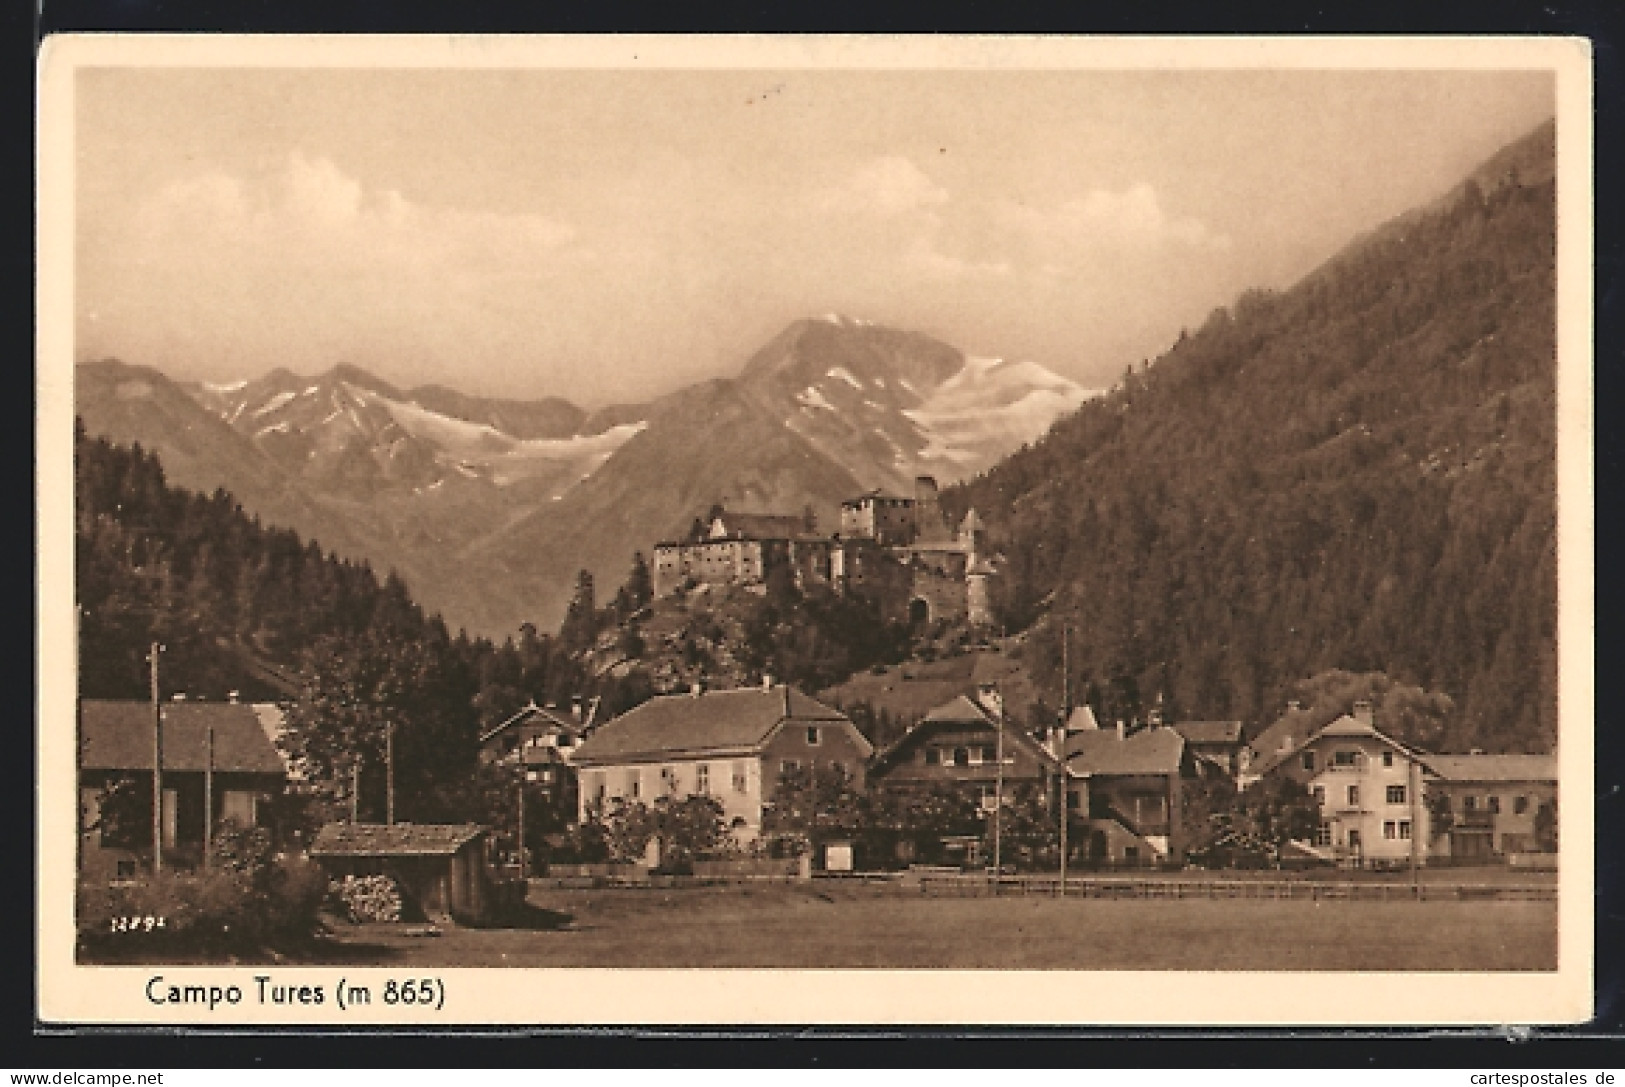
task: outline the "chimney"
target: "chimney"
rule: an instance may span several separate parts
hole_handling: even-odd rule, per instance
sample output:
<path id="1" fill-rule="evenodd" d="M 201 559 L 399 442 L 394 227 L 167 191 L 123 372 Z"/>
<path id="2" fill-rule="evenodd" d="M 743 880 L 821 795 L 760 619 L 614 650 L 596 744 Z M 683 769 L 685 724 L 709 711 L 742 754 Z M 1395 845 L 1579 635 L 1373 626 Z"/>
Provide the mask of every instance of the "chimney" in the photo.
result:
<path id="1" fill-rule="evenodd" d="M 235 704 L 239 703 L 240 693 L 238 690 L 232 690 L 228 692 L 228 703 Z"/>
<path id="2" fill-rule="evenodd" d="M 1374 724 L 1374 715 L 1372 703 L 1364 699 L 1354 702 L 1351 715 L 1356 721 L 1369 726 Z"/>
<path id="3" fill-rule="evenodd" d="M 1290 700 L 1286 703 L 1286 713 L 1297 713 L 1301 711 L 1301 703 L 1298 699 Z"/>
<path id="4" fill-rule="evenodd" d="M 1126 739 L 1126 725 L 1124 719 L 1120 718 L 1116 720 L 1116 733 L 1119 741 Z"/>
<path id="5" fill-rule="evenodd" d="M 697 698 L 701 695 L 703 688 L 703 684 L 697 680 L 690 684 L 690 693 L 691 697 Z"/>
<path id="6" fill-rule="evenodd" d="M 582 720 L 582 715 L 583 705 L 581 696 L 578 694 L 574 694 L 571 700 L 571 716 L 573 721 L 579 724 Z"/>
<path id="7" fill-rule="evenodd" d="M 771 690 L 774 684 L 772 673 L 763 673 L 762 678 L 762 690 Z"/>

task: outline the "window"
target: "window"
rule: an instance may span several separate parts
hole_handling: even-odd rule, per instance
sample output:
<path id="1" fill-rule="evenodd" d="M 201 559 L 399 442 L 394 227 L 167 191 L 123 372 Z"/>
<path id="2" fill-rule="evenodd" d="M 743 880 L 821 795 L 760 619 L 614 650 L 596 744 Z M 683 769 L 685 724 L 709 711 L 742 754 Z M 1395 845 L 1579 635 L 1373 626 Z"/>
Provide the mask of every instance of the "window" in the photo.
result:
<path id="1" fill-rule="evenodd" d="M 1315 767 L 1315 759 L 1314 752 L 1310 751 L 1305 751 L 1302 756 L 1302 768 L 1306 771 L 1314 771 Z"/>
<path id="2" fill-rule="evenodd" d="M 990 810 L 994 808 L 997 799 L 995 786 L 983 784 L 979 789 L 979 806 L 984 810 Z"/>
<path id="3" fill-rule="evenodd" d="M 978 746 L 970 748 L 969 755 L 969 765 L 976 766 L 981 765 L 983 761 L 983 748 Z"/>
<path id="4" fill-rule="evenodd" d="M 674 794 L 678 788 L 675 768 L 670 766 L 662 766 L 660 770 L 661 787 L 664 793 Z"/>
<path id="5" fill-rule="evenodd" d="M 606 775 L 602 772 L 596 772 L 591 775 L 591 783 L 589 787 L 589 796 L 601 804 L 606 798 L 607 792 Z"/>
<path id="6" fill-rule="evenodd" d="M 1338 767 L 1352 767 L 1359 765 L 1359 752 L 1350 750 L 1339 750 L 1334 753 L 1333 764 Z"/>
<path id="7" fill-rule="evenodd" d="M 962 767 L 968 765 L 969 761 L 969 753 L 967 748 L 963 747 L 956 747 L 953 752 L 954 765 Z"/>
<path id="8" fill-rule="evenodd" d="M 737 761 L 733 763 L 732 774 L 732 782 L 735 793 L 744 793 L 748 792 L 748 777 L 747 762 Z"/>
<path id="9" fill-rule="evenodd" d="M 820 743 L 820 729 L 816 726 L 808 726 L 806 730 L 806 742 L 808 746 L 818 746 Z"/>
<path id="10" fill-rule="evenodd" d="M 1393 821 L 1385 821 L 1383 825 L 1383 835 L 1385 839 L 1394 840 L 1397 836 L 1397 824 Z"/>
<path id="11" fill-rule="evenodd" d="M 1322 822 L 1317 829 L 1315 839 L 1317 845 L 1324 847 L 1332 845 L 1332 834 L 1329 822 Z"/>
<path id="12" fill-rule="evenodd" d="M 1406 820 L 1398 822 L 1398 837 L 1402 840 L 1409 840 L 1411 837 L 1412 825 L 1410 821 Z"/>
<path id="13" fill-rule="evenodd" d="M 798 771 L 800 768 L 799 760 L 787 759 L 781 762 L 781 774 L 786 774 Z"/>
<path id="14" fill-rule="evenodd" d="M 1317 805 L 1324 805 L 1326 798 L 1326 793 L 1324 785 L 1317 785 L 1313 787 L 1312 793 L 1314 800 Z"/>
<path id="15" fill-rule="evenodd" d="M 696 793 L 700 795 L 709 795 L 710 791 L 709 772 L 709 764 L 701 763 L 696 766 Z"/>
<path id="16" fill-rule="evenodd" d="M 1382 753 L 1382 764 L 1384 768 L 1392 768 L 1394 760 L 1394 754 L 1392 750 L 1384 750 Z"/>
<path id="17" fill-rule="evenodd" d="M 1360 800 L 1360 790 L 1358 785 L 1349 785 L 1346 790 L 1347 805 L 1351 807 L 1358 807 Z"/>
<path id="18" fill-rule="evenodd" d="M 1080 795 L 1078 791 L 1069 789 L 1067 792 L 1067 805 L 1069 809 L 1075 810 L 1080 808 Z"/>
<path id="19" fill-rule="evenodd" d="M 1387 803 L 1393 805 L 1404 804 L 1407 802 L 1406 793 L 1406 787 L 1403 785 L 1388 785 L 1386 788 L 1386 799 Z"/>
<path id="20" fill-rule="evenodd" d="M 626 795 L 632 799 L 636 799 L 640 798 L 641 792 L 641 776 L 639 771 L 635 769 L 627 772 L 627 784 Z"/>
<path id="21" fill-rule="evenodd" d="M 1477 797 L 1469 794 L 1463 797 L 1463 811 L 1470 812 L 1476 811 L 1477 807 Z"/>
<path id="22" fill-rule="evenodd" d="M 1489 811 L 1493 814 L 1499 814 L 1501 809 L 1500 798 L 1498 795 L 1492 795 L 1488 797 L 1488 805 Z"/>
<path id="23" fill-rule="evenodd" d="M 997 758 L 997 751 L 995 745 L 981 745 L 980 752 L 983 761 L 990 763 L 996 762 Z M 1008 764 L 1009 758 L 1006 759 Z"/>
<path id="24" fill-rule="evenodd" d="M 941 752 L 938 748 L 932 747 L 928 747 L 924 749 L 925 764 L 930 765 L 940 765 L 942 761 L 941 756 Z"/>
<path id="25" fill-rule="evenodd" d="M 1520 815 L 1525 814 L 1529 806 L 1529 798 L 1525 795 L 1518 795 L 1514 801 L 1514 813 Z"/>

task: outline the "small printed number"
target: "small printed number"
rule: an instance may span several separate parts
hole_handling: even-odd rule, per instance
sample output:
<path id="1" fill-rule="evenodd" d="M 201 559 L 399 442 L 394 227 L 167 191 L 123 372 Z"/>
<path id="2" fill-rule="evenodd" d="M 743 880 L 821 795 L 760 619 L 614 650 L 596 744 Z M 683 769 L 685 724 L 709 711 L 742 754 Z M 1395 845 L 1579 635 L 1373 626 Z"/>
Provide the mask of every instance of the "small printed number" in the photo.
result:
<path id="1" fill-rule="evenodd" d="M 161 916 L 147 915 L 143 916 L 122 916 L 110 918 L 110 930 L 115 933 L 140 932 L 148 932 L 165 927 L 165 918 Z"/>

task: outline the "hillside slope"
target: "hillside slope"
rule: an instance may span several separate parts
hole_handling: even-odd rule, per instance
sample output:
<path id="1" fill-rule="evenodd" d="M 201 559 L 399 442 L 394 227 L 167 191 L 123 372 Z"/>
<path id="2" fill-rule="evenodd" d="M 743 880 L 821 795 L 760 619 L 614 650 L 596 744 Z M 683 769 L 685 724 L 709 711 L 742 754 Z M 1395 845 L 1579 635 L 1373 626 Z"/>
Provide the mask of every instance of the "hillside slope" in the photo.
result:
<path id="1" fill-rule="evenodd" d="M 1046 685 L 1054 685 L 1062 625 L 1071 625 L 1074 674 L 1131 713 L 1161 692 L 1174 714 L 1270 720 L 1288 684 L 1325 669 L 1374 670 L 1448 694 L 1457 704 L 1445 743 L 1456 749 L 1543 750 L 1555 739 L 1555 219 L 1552 129 L 1547 125 L 1504 151 L 1445 198 L 1368 235 L 1286 292 L 1247 294 L 1111 393 L 1057 424 L 1045 439 L 943 499 L 952 510 L 974 504 L 1011 562 L 1001 607 L 1015 626 L 1038 620 L 1028 655 Z"/>

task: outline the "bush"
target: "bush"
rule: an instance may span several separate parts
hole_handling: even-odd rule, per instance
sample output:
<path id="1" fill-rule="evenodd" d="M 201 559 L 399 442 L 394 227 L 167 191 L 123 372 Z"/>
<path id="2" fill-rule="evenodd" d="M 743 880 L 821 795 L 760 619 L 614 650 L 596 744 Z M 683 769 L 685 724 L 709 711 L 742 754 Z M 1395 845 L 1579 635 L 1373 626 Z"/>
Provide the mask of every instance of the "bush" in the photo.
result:
<path id="1" fill-rule="evenodd" d="M 82 946 L 157 949 L 200 954 L 222 953 L 247 954 L 309 938 L 316 930 L 326 883 L 316 866 L 303 857 L 278 857 L 244 871 L 219 866 L 196 874 L 168 871 L 142 880 L 109 886 L 88 884 L 80 886 L 76 924 Z"/>
<path id="2" fill-rule="evenodd" d="M 355 923 L 381 922 L 392 923 L 402 920 L 403 902 L 397 882 L 387 874 L 360 876 L 348 875 L 330 885 L 330 892 L 344 910 L 349 920 Z"/>

